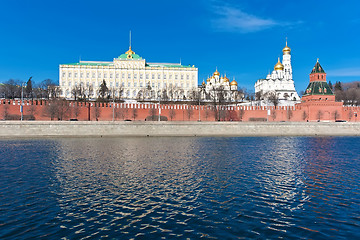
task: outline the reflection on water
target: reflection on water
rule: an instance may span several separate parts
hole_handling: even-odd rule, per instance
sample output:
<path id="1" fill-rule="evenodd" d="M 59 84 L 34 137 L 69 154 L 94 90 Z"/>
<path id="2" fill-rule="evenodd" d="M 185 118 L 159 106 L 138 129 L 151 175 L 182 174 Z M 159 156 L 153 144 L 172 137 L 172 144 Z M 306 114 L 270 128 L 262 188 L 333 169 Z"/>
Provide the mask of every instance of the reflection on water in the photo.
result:
<path id="1" fill-rule="evenodd" d="M 360 154 L 355 150 L 360 142 L 360 138 L 334 138 L 277 137 L 271 138 L 120 138 L 29 140 L 11 140 L 1 141 L 0 195 L 0 239 L 6 239 L 39 237 L 76 239 L 89 238 L 145 239 L 202 238 L 208 239 L 267 238 L 326 239 L 359 238 L 360 217 L 359 183 L 360 177 L 359 166 Z"/>

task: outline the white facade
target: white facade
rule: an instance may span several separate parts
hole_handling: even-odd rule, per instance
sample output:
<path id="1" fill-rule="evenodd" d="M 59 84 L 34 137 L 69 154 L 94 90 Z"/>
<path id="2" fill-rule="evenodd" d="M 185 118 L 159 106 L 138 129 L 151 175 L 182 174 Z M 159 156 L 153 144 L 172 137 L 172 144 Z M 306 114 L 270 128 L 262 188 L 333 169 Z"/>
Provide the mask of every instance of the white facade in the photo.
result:
<path id="1" fill-rule="evenodd" d="M 193 89 L 197 89 L 198 77 L 198 69 L 194 66 L 187 66 L 175 63 L 148 63 L 138 55 L 133 52 L 130 47 L 128 51 L 116 58 L 111 62 L 97 61 L 81 61 L 78 63 L 62 64 L 59 68 L 59 82 L 63 97 L 68 98 L 73 98 L 73 89 L 78 86 L 82 86 L 86 89 L 92 90 L 89 94 L 90 98 L 96 98 L 99 94 L 98 90 L 104 79 L 109 90 L 113 93 L 115 97 L 120 97 L 124 99 L 157 99 L 166 92 L 170 100 L 180 100 L 188 96 Z"/>
<path id="2" fill-rule="evenodd" d="M 292 73 L 291 58 L 291 49 L 286 45 L 283 50 L 283 59 L 282 64 L 279 59 L 275 66 L 273 71 L 267 75 L 266 79 L 259 79 L 255 84 L 255 94 L 261 96 L 261 100 L 262 99 L 266 100 L 268 94 L 275 93 L 277 97 L 280 101 L 299 101 L 300 99 L 295 89 Z"/>
<path id="3" fill-rule="evenodd" d="M 238 92 L 237 93 L 238 87 L 238 85 L 234 78 L 234 80 L 230 82 L 229 77 L 228 79 L 226 75 L 222 77 L 218 71 L 216 68 L 216 70 L 212 76 L 207 79 L 206 84 L 203 80 L 202 86 L 204 89 L 203 98 L 206 98 L 206 94 L 208 96 L 219 91 L 219 90 L 223 91 L 223 92 L 225 96 L 224 97 L 228 100 L 233 100 L 231 101 L 237 100 Z"/>

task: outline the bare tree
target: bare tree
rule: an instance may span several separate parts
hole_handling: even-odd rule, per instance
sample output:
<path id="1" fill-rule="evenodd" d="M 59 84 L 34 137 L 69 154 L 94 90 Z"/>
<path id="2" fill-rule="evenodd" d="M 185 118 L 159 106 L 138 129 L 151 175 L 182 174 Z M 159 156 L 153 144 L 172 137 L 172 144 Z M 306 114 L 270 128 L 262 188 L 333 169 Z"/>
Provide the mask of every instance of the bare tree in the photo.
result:
<path id="1" fill-rule="evenodd" d="M 73 110 L 73 114 L 75 118 L 76 119 L 77 119 L 80 113 L 80 107 L 78 106 L 78 102 L 76 102 L 75 104 L 74 102 Z"/>
<path id="2" fill-rule="evenodd" d="M 4 120 L 8 120 L 9 116 L 9 105 L 7 104 L 3 104 L 3 118 Z"/>
<path id="3" fill-rule="evenodd" d="M 133 108 L 132 111 L 132 117 L 134 121 L 136 119 L 138 115 L 138 111 L 137 108 Z"/>
<path id="4" fill-rule="evenodd" d="M 319 121 L 320 121 L 323 114 L 323 113 L 320 109 L 317 113 L 318 122 Z"/>
<path id="5" fill-rule="evenodd" d="M 302 115 L 302 119 L 305 121 L 307 117 L 307 115 L 306 111 L 303 111 Z"/>
<path id="6" fill-rule="evenodd" d="M 271 92 L 267 93 L 268 100 L 274 105 L 274 106 L 276 110 L 276 106 L 277 107 L 279 103 L 279 99 L 276 93 L 274 92 Z"/>
<path id="7" fill-rule="evenodd" d="M 271 114 L 273 121 L 276 119 L 277 114 L 275 109 L 274 109 Z"/>
<path id="8" fill-rule="evenodd" d="M 93 116 L 96 120 L 97 122 L 99 118 L 101 114 L 100 102 L 99 104 L 99 102 L 95 102 L 94 105 L 93 109 L 92 113 L 93 111 Z"/>
<path id="9" fill-rule="evenodd" d="M 32 120 L 35 120 L 36 106 L 37 105 L 30 105 L 27 110 L 27 114 L 29 114 L 29 118 Z"/>
<path id="10" fill-rule="evenodd" d="M 189 105 L 188 104 L 186 111 L 186 115 L 187 113 L 188 120 L 190 120 L 194 113 L 193 106 Z"/>
<path id="11" fill-rule="evenodd" d="M 109 90 L 106 84 L 106 82 L 107 81 L 103 80 L 99 87 L 98 92 L 100 100 L 104 101 L 105 99 L 109 97 Z"/>
<path id="12" fill-rule="evenodd" d="M 242 108 L 240 108 L 239 113 L 239 118 L 241 122 L 245 114 L 245 110 Z"/>
<path id="13" fill-rule="evenodd" d="M 338 111 L 336 109 L 333 113 L 334 120 L 337 121 L 339 119 L 340 115 Z"/>
<path id="14" fill-rule="evenodd" d="M 173 105 L 171 105 L 171 107 L 169 111 L 169 116 L 171 120 L 171 122 L 176 115 L 176 111 L 173 109 Z"/>
<path id="15" fill-rule="evenodd" d="M 154 106 L 155 105 L 151 105 L 149 110 L 150 120 L 155 121 L 157 116 L 156 114 L 156 110 Z"/>
<path id="16" fill-rule="evenodd" d="M 286 114 L 288 121 L 290 121 L 291 117 L 292 119 L 293 114 L 292 110 L 289 108 L 288 107 Z"/>

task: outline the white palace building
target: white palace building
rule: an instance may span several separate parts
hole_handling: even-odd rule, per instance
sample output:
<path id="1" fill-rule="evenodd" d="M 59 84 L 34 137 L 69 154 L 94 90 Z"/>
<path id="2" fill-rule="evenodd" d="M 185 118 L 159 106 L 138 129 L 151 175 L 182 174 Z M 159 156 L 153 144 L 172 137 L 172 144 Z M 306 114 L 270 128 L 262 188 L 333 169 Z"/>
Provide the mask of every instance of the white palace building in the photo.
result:
<path id="1" fill-rule="evenodd" d="M 130 45 L 129 50 L 112 61 L 81 61 L 77 63 L 61 64 L 59 67 L 59 83 L 62 94 L 61 96 L 69 99 L 73 98 L 73 89 L 78 86 L 82 86 L 86 89 L 92 89 L 89 94 L 91 98 L 96 98 L 99 94 L 98 90 L 103 81 L 105 81 L 108 89 L 114 93 L 115 97 L 120 97 L 124 99 L 157 99 L 166 92 L 169 100 L 181 100 L 188 97 L 194 89 L 198 88 L 198 68 L 189 65 L 187 66 L 176 63 L 148 63 L 141 57 L 132 50 Z"/>
<path id="2" fill-rule="evenodd" d="M 255 95 L 261 96 L 261 100 L 262 99 L 266 101 L 269 94 L 275 94 L 280 101 L 280 105 L 294 105 L 300 99 L 296 91 L 292 74 L 291 57 L 291 49 L 287 45 L 287 40 L 286 45 L 283 49 L 283 58 L 281 63 L 279 58 L 277 63 L 275 64 L 274 69 L 271 74 L 269 73 L 265 79 L 259 79 L 255 84 Z"/>

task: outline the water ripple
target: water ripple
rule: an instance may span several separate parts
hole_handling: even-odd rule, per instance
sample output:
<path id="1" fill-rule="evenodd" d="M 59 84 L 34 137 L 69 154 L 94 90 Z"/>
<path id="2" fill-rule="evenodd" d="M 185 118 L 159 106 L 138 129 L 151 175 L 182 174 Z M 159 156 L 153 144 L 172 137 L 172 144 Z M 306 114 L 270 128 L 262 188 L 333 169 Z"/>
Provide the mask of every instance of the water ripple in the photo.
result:
<path id="1" fill-rule="evenodd" d="M 336 138 L 281 137 L 275 138 L 137 138 L 25 140 L 0 140 L 0 175 L 0 239 L 28 239 L 32 238 L 55 239 L 177 239 L 261 239 L 265 238 L 306 239 L 351 239 L 360 238 L 360 195 L 360 153 L 352 151 L 360 144 L 360 138 Z"/>

